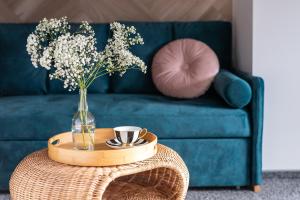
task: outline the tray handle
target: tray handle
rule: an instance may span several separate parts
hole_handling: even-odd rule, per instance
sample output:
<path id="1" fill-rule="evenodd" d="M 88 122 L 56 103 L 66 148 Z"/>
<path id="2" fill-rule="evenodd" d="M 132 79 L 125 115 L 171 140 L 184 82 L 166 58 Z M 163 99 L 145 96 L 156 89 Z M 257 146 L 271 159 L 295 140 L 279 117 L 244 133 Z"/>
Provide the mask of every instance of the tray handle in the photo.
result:
<path id="1" fill-rule="evenodd" d="M 48 142 L 48 145 L 52 145 L 55 146 L 61 143 L 61 139 L 56 137 L 52 137 L 54 138 L 50 138 Z"/>
<path id="2" fill-rule="evenodd" d="M 53 145 L 54 146 L 59 144 L 60 143 L 60 139 L 58 138 L 50 138 L 48 142 L 49 145 Z"/>
<path id="3" fill-rule="evenodd" d="M 60 139 L 55 139 L 57 140 L 54 140 L 50 143 L 53 145 L 58 145 L 60 143 Z"/>
<path id="4" fill-rule="evenodd" d="M 68 134 L 70 133 L 68 132 L 64 133 L 62 133 L 54 136 L 54 137 L 48 139 L 48 146 L 56 146 L 60 144 L 62 144 L 68 141 L 71 141 L 72 140 L 72 136 Z"/>

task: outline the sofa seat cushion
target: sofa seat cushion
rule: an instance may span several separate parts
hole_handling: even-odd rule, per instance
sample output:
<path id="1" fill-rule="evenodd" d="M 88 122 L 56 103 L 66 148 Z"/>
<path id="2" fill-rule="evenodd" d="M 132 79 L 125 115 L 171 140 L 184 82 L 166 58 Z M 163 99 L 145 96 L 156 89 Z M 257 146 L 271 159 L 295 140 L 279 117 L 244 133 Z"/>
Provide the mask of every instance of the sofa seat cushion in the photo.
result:
<path id="1" fill-rule="evenodd" d="M 205 95 L 197 99 L 189 100 L 180 100 L 157 95 L 104 94 L 91 94 L 88 96 L 89 110 L 95 115 L 97 127 L 112 127 L 124 125 L 136 125 L 141 127 L 145 127 L 149 130 L 157 134 L 159 138 L 217 138 L 246 137 L 250 137 L 249 117 L 247 111 L 243 109 L 234 109 L 229 107 L 219 98 Z M 41 95 L 39 96 L 26 96 L 4 97 L 0 98 L 0 140 L 20 140 L 24 139 L 37 140 L 44 140 L 60 132 L 71 130 L 71 122 L 72 116 L 77 109 L 78 99 L 78 95 Z"/>

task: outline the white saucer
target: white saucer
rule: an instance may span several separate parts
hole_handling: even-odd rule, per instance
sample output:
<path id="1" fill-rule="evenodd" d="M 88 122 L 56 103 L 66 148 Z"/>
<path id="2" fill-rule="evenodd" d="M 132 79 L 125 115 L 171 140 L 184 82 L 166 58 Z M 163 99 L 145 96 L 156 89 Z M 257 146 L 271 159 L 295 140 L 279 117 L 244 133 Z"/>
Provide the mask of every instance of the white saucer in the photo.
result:
<path id="1" fill-rule="evenodd" d="M 106 141 L 106 145 L 112 148 L 117 149 L 122 149 L 131 148 L 136 146 L 140 146 L 148 143 L 148 141 L 144 139 L 141 138 L 134 142 L 132 146 L 124 146 L 120 143 L 122 142 L 119 142 L 117 138 L 113 138 L 115 139 L 108 140 Z"/>

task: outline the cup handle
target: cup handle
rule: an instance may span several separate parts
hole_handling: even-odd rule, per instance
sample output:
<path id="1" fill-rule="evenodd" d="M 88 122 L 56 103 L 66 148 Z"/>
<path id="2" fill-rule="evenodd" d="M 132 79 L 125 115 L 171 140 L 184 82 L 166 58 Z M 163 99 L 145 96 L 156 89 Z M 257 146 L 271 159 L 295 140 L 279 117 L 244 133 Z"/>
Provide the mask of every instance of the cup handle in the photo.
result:
<path id="1" fill-rule="evenodd" d="M 144 128 L 140 131 L 139 135 L 139 138 L 143 138 L 148 132 L 146 128 Z M 142 135 L 141 136 L 141 134 L 142 134 Z"/>

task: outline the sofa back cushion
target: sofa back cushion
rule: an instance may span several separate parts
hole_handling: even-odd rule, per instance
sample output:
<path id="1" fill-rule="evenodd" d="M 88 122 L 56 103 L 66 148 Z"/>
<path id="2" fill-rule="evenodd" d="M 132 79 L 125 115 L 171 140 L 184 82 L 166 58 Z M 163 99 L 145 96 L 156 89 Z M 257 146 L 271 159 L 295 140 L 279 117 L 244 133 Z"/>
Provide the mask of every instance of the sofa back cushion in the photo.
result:
<path id="1" fill-rule="evenodd" d="M 69 91 L 63 88 L 63 83 L 58 80 L 50 80 L 48 74 L 52 72 L 40 67 L 36 68 L 31 64 L 30 57 L 26 50 L 27 37 L 34 31 L 37 24 L 33 23 L 31 24 L 0 24 L 0 96 L 27 95 L 54 94 L 70 93 Z M 96 33 L 97 41 L 97 49 L 102 50 L 106 44 L 109 33 L 109 24 L 94 24 L 93 26 Z M 108 92 L 110 80 L 109 76 L 107 75 L 96 80 L 89 88 L 89 93 L 104 93 Z M 77 91 L 72 92 L 77 94 Z"/>
<path id="2" fill-rule="evenodd" d="M 47 90 L 46 86 L 47 72 L 45 69 L 38 69 L 34 68 L 26 51 L 26 44 L 28 35 L 34 30 L 36 24 L 0 24 L 0 96 L 25 95 L 44 94 Z"/>
<path id="3" fill-rule="evenodd" d="M 173 24 L 174 28 L 174 39 L 190 38 L 194 39 L 199 40 L 207 44 L 216 54 L 219 60 L 221 68 L 231 68 L 231 24 L 228 22 L 214 21 L 216 22 L 193 22 L 187 23 L 181 22 Z"/>
<path id="4" fill-rule="evenodd" d="M 108 92 L 121 93 L 158 93 L 153 83 L 151 76 L 151 68 L 153 56 L 159 49 L 170 41 L 182 38 L 190 38 L 202 41 L 212 48 L 215 52 L 220 62 L 220 68 L 226 68 L 230 66 L 231 52 L 231 25 L 227 22 L 126 22 L 125 24 L 134 26 L 144 39 L 145 44 L 141 46 L 134 46 L 131 51 L 145 61 L 148 67 L 148 71 L 146 75 L 137 70 L 130 70 L 121 78 L 117 73 L 111 77 L 107 76 L 99 78 L 95 82 L 89 89 L 89 93 L 104 93 Z M 18 95 L 69 93 L 68 91 L 63 88 L 63 84 L 59 81 L 55 80 L 48 80 L 49 71 L 40 68 L 35 70 L 26 51 L 26 43 L 28 35 L 34 31 L 36 24 L 0 24 L 0 95 Z M 108 24 L 93 24 L 97 39 L 97 46 L 99 50 L 103 49 L 110 33 Z"/>
<path id="5" fill-rule="evenodd" d="M 137 22 L 133 23 L 126 23 L 124 24 L 136 26 L 137 32 L 139 32 L 144 40 L 144 45 L 133 47 L 132 52 L 146 62 L 148 68 L 146 76 L 137 70 L 129 70 L 122 78 L 115 74 L 112 78 L 112 91 L 115 93 L 158 93 L 151 78 L 151 70 L 152 60 L 157 51 L 166 44 L 174 40 L 184 38 L 190 38 L 202 41 L 208 45 L 216 54 L 219 60 L 221 68 L 225 68 L 230 67 L 231 59 L 231 24 L 228 22 Z"/>

